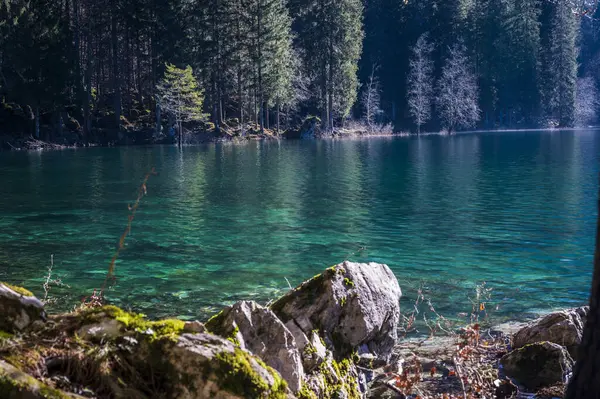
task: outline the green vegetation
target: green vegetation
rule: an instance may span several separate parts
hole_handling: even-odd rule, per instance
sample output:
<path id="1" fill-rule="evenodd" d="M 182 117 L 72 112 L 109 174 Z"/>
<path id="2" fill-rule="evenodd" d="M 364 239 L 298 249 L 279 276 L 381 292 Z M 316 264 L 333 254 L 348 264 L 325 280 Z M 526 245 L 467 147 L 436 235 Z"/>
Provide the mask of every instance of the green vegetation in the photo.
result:
<path id="1" fill-rule="evenodd" d="M 163 79 L 157 88 L 159 100 L 159 104 L 166 113 L 174 118 L 178 128 L 179 145 L 182 145 L 183 133 L 183 122 L 204 120 L 205 116 L 202 112 L 204 97 L 202 90 L 198 86 L 197 81 L 193 74 L 192 68 L 188 65 L 185 69 L 181 69 L 171 64 L 166 64 L 166 69 Z"/>
<path id="2" fill-rule="evenodd" d="M 361 394 L 355 378 L 350 373 L 353 364 L 351 360 L 347 359 L 344 359 L 340 361 L 331 360 L 330 365 L 327 362 L 321 363 L 320 370 L 324 378 L 325 386 L 324 398 L 337 398 L 342 390 L 347 393 L 349 399 L 361 399 Z M 331 369 L 333 369 L 334 375 L 332 375 Z"/>
<path id="3" fill-rule="evenodd" d="M 398 130 L 440 129 L 449 123 L 443 115 L 419 113 L 415 121 L 406 117 L 413 108 L 411 53 L 419 37 L 427 32 L 432 48 L 420 65 L 432 66 L 419 85 L 426 88 L 427 97 L 440 95 L 437 78 L 451 56 L 449 49 L 461 42 L 465 44 L 465 67 L 477 74 L 476 108 L 483 112 L 477 127 L 535 126 L 551 122 L 566 126 L 574 125 L 577 80 L 589 77 L 597 87 L 600 79 L 596 72 L 600 40 L 594 20 L 599 14 L 588 2 L 538 0 L 456 0 L 448 1 L 430 0 L 397 2 L 348 0 L 331 1 L 303 0 L 270 1 L 250 0 L 241 7 L 239 1 L 191 2 L 184 0 L 139 0 L 133 8 L 124 0 L 15 0 L 0 4 L 0 67 L 3 77 L 0 87 L 0 127 L 11 126 L 11 130 L 44 139 L 56 138 L 68 131 L 82 136 L 83 141 L 99 139 L 99 132 L 153 129 L 158 135 L 176 123 L 181 133 L 182 124 L 202 118 L 181 118 L 172 103 L 181 100 L 165 84 L 156 85 L 163 74 L 167 83 L 176 75 L 188 83 L 201 82 L 200 90 L 193 89 L 186 108 L 197 117 L 206 108 L 213 126 L 190 123 L 189 127 L 230 137 L 298 128 L 307 115 L 320 115 L 312 118 L 326 132 L 343 125 L 347 119 L 367 114 L 367 124 L 393 122 Z M 361 90 L 370 99 L 375 92 L 379 106 L 357 102 Z M 165 111 L 175 119 L 170 122 L 162 116 Z M 448 94 L 463 92 L 459 87 Z M 577 3 L 589 5 L 578 10 Z"/>
<path id="4" fill-rule="evenodd" d="M 348 287 L 352 288 L 356 285 L 354 283 L 351 279 L 347 278 L 344 278 L 344 285 Z"/>
<path id="5" fill-rule="evenodd" d="M 156 321 L 148 321 L 143 314 L 139 314 L 127 312 L 115 306 L 109 305 L 82 311 L 80 315 L 82 325 L 88 324 L 92 322 L 96 322 L 107 316 L 114 319 L 123 324 L 125 328 L 146 335 L 152 341 L 165 338 L 170 339 L 175 339 L 183 330 L 185 322 L 177 319 L 168 319 Z"/>
<path id="6" fill-rule="evenodd" d="M 34 294 L 30 291 L 22 287 L 17 286 L 9 284 L 5 282 L 0 282 L 0 284 L 4 285 L 17 293 L 22 295 L 25 296 L 34 296 Z"/>
<path id="7" fill-rule="evenodd" d="M 303 383 L 299 391 L 296 396 L 300 399 L 318 399 L 317 395 L 304 383 Z"/>
<path id="8" fill-rule="evenodd" d="M 220 385 L 232 393 L 244 397 L 250 397 L 254 398 L 265 397 L 271 399 L 286 399 L 286 395 L 287 383 L 271 368 L 260 362 L 256 362 L 268 370 L 274 378 L 275 382 L 272 387 L 255 371 L 251 364 L 251 355 L 236 347 L 233 353 L 222 352 L 216 356 L 219 362 L 219 368 L 215 371 L 219 380 Z"/>
<path id="9" fill-rule="evenodd" d="M 73 397 L 58 390 L 48 387 L 27 374 L 18 371 L 8 373 L 0 364 L 0 397 L 4 398 L 21 397 L 31 397 L 24 393 L 29 392 L 35 393 L 33 397 L 39 397 L 45 399 L 68 399 Z"/>

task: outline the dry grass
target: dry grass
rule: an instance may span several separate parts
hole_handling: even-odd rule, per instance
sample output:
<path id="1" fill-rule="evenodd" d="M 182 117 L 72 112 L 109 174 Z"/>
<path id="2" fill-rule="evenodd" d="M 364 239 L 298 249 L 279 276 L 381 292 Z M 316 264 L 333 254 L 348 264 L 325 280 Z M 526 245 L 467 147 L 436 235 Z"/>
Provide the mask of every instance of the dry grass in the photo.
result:
<path id="1" fill-rule="evenodd" d="M 418 398 L 469 399 L 502 397 L 507 399 L 516 393 L 516 388 L 507 381 L 500 380 L 498 372 L 498 360 L 507 350 L 507 340 L 505 336 L 482 329 L 479 319 L 488 317 L 487 306 L 491 298 L 491 291 L 484 283 L 476 287 L 474 296 L 469 299 L 471 307 L 470 322 L 462 326 L 440 315 L 423 292 L 423 287 L 418 288 L 416 299 L 410 311 L 402 315 L 401 324 L 401 342 L 406 339 L 407 335 L 415 331 L 417 319 L 429 328 L 429 336 L 416 340 L 412 340 L 395 358 L 393 364 L 387 366 L 381 380 L 389 389 L 407 397 L 411 395 Z M 421 350 L 428 346 L 428 350 Z"/>

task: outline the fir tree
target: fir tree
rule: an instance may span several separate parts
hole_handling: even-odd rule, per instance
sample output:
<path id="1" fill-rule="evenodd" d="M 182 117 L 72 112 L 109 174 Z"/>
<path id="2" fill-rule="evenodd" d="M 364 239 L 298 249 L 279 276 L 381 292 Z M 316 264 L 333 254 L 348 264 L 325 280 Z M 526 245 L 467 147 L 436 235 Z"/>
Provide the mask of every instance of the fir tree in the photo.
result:
<path id="1" fill-rule="evenodd" d="M 204 99 L 202 90 L 198 86 L 196 79 L 193 75 L 192 68 L 189 66 L 184 69 L 180 69 L 170 64 L 166 64 L 166 69 L 164 77 L 157 87 L 158 96 L 162 109 L 173 117 L 178 127 L 178 143 L 181 148 L 183 140 L 183 122 L 204 120 L 205 116 L 202 112 L 202 108 Z"/>

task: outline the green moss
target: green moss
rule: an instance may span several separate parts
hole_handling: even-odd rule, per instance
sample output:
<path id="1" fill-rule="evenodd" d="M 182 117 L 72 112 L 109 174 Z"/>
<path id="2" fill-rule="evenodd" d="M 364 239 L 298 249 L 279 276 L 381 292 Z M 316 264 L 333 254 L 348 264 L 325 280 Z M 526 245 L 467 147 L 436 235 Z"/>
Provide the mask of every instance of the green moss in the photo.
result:
<path id="1" fill-rule="evenodd" d="M 255 398 L 264 397 L 271 399 L 283 399 L 287 397 L 287 383 L 271 368 L 267 366 L 261 361 L 256 359 L 257 362 L 271 373 L 276 382 L 271 386 L 255 371 L 250 362 L 250 354 L 236 347 L 233 353 L 223 352 L 216 356 L 219 366 L 216 372 L 218 380 L 223 388 L 236 395 Z"/>
<path id="2" fill-rule="evenodd" d="M 313 354 L 317 353 L 317 350 L 310 342 L 306 344 L 303 351 L 306 356 L 309 356 Z"/>
<path id="3" fill-rule="evenodd" d="M 26 393 L 30 392 L 35 393 L 31 396 L 47 399 L 71 399 L 71 396 L 63 392 L 47 386 L 30 376 L 19 371 L 9 372 L 0 367 L 0 397 L 4 398 L 19 397 L 29 397 Z"/>
<path id="4" fill-rule="evenodd" d="M 156 321 L 147 320 L 143 314 L 139 314 L 127 312 L 115 306 L 107 305 L 102 307 L 85 311 L 81 316 L 86 324 L 97 321 L 105 316 L 112 318 L 123 324 L 127 329 L 134 330 L 135 332 L 147 335 L 151 341 L 164 338 L 169 339 L 174 339 L 182 333 L 185 323 L 184 321 L 176 319 L 167 319 Z"/>
<path id="5" fill-rule="evenodd" d="M 344 307 L 347 301 L 347 297 L 345 296 L 341 298 L 340 301 L 341 306 Z"/>
<path id="6" fill-rule="evenodd" d="M 237 346 L 241 346 L 237 336 L 239 332 L 239 327 L 235 324 L 233 331 L 228 331 L 223 327 L 225 324 L 225 315 L 223 311 L 222 311 L 210 318 L 205 325 L 207 331 L 211 333 L 225 338 Z"/>
<path id="7" fill-rule="evenodd" d="M 305 384 L 303 383 L 299 391 L 296 395 L 298 399 L 318 399 L 317 395 Z"/>
<path id="8" fill-rule="evenodd" d="M 7 340 L 13 338 L 14 336 L 13 334 L 0 330 L 0 340 Z"/>
<path id="9" fill-rule="evenodd" d="M 5 282 L 0 282 L 0 284 L 2 284 L 19 294 L 25 296 L 34 296 L 34 294 L 28 290 L 22 287 L 12 285 Z"/>
<path id="10" fill-rule="evenodd" d="M 222 318 L 224 314 L 223 310 L 218 313 L 212 316 L 205 324 L 206 328 L 210 331 L 209 327 L 208 326 L 209 324 L 213 324 L 217 322 L 220 318 Z"/>
<path id="11" fill-rule="evenodd" d="M 240 346 L 240 343 L 237 337 L 237 335 L 239 332 L 240 331 L 238 326 L 236 325 L 233 331 L 232 332 L 226 339 L 233 343 L 234 345 L 239 346 Z"/>
<path id="12" fill-rule="evenodd" d="M 349 374 L 351 373 L 353 362 L 349 359 L 344 359 L 338 362 L 333 359 L 330 364 L 325 362 L 320 365 L 320 370 L 325 387 L 324 394 L 324 399 L 331 399 L 338 398 L 342 390 L 347 393 L 349 399 L 360 399 L 361 397 L 360 391 L 355 377 Z M 332 367 L 335 374 L 335 376 L 330 372 Z"/>
<path id="13" fill-rule="evenodd" d="M 346 277 L 345 279 L 344 277 L 344 285 L 348 287 L 353 288 L 355 287 L 355 283 L 350 279 Z"/>

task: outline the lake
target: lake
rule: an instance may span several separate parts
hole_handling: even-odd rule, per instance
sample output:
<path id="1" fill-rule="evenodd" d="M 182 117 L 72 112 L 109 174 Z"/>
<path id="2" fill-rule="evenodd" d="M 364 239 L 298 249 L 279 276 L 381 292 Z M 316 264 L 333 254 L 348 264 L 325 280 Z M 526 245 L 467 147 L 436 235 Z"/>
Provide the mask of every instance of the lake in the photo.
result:
<path id="1" fill-rule="evenodd" d="M 294 285 L 345 259 L 386 263 L 394 270 L 404 293 L 402 307 L 409 310 L 420 285 L 440 313 L 451 318 L 470 309 L 475 286 L 485 281 L 493 291 L 489 308 L 496 318 L 520 318 L 554 308 L 576 306 L 587 302 L 592 269 L 600 154 L 599 131 L 504 132 L 356 140 L 253 142 L 242 145 L 218 144 L 182 149 L 167 146 L 98 148 L 44 152 L 0 154 L 0 279 L 27 287 L 40 296 L 50 257 L 54 254 L 54 277 L 60 277 L 70 288 L 53 288 L 51 294 L 59 299 L 55 310 L 69 309 L 103 283 L 106 270 L 128 219 L 128 204 L 132 204 L 145 174 L 155 166 L 158 175 L 151 177 L 116 269 L 116 284 L 106 293 L 110 302 L 156 317 L 169 316 L 204 319 L 222 307 L 244 298 L 266 303 L 287 291 L 289 282 Z"/>

